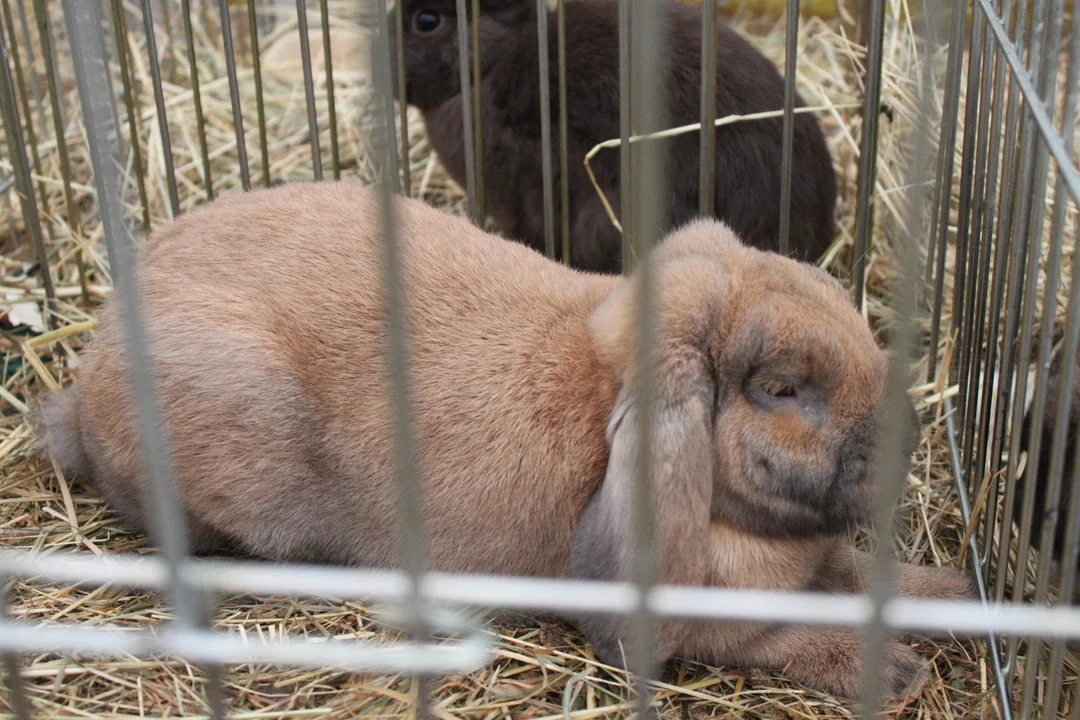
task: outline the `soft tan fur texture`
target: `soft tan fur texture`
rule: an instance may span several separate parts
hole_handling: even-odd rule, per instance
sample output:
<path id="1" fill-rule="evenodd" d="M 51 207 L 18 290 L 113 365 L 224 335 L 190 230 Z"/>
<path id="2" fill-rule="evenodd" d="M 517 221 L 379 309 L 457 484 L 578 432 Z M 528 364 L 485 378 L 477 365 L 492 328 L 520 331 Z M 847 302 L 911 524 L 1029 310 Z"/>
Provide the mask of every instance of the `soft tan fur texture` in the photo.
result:
<path id="1" fill-rule="evenodd" d="M 224 198 L 156 232 L 141 260 L 139 280 L 160 378 L 160 396 L 190 529 L 202 551 L 232 546 L 270 559 L 394 566 L 396 498 L 378 201 L 374 192 L 346 184 L 291 185 Z M 631 559 L 631 503 L 641 411 L 634 391 L 638 280 L 578 273 L 413 200 L 396 201 L 410 337 L 410 358 L 430 567 L 446 571 L 544 576 L 626 577 Z M 866 559 L 840 538 L 843 531 L 866 518 L 871 484 L 867 473 L 885 386 L 886 361 L 838 283 L 815 268 L 745 247 L 721 223 L 702 221 L 671 234 L 653 256 L 656 320 L 654 437 L 655 553 L 663 582 L 790 590 L 862 591 Z M 40 433 L 65 470 L 90 477 L 114 510 L 137 527 L 147 528 L 116 304 L 108 303 L 75 385 L 44 404 Z M 656 640 L 658 662 L 679 654 L 711 662 L 780 668 L 806 683 L 851 697 L 859 686 L 861 646 L 856 632 L 670 621 Z M 901 591 L 909 596 L 958 597 L 970 595 L 969 580 L 951 569 L 901 566 Z M 616 664 L 622 660 L 623 624 L 606 619 L 578 619 L 601 659 Z M 910 647 L 894 642 L 887 671 L 890 690 L 904 692 L 923 664 Z"/>

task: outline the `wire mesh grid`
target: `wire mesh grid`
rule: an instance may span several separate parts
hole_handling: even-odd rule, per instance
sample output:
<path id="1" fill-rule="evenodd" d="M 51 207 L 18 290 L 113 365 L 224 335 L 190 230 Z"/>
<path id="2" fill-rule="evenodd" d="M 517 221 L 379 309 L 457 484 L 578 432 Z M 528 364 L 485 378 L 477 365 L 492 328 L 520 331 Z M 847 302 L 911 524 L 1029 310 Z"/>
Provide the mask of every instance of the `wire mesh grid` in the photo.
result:
<path id="1" fill-rule="evenodd" d="M 253 185 L 245 114 L 229 4 L 220 3 L 216 27 L 208 7 L 197 26 L 190 4 L 128 6 L 69 0 L 62 5 L 80 107 L 64 107 L 49 9 L 43 0 L 34 3 L 39 39 L 19 38 L 6 0 L 0 44 L 0 98 L 12 176 L 5 189 L 18 200 L 41 278 L 44 330 L 52 330 L 60 297 L 50 269 L 41 170 L 45 107 L 52 117 L 70 232 L 80 232 L 67 139 L 85 133 L 98 205 L 110 274 L 123 314 L 159 556 L 40 555 L 16 549 L 0 554 L 0 575 L 93 585 L 127 585 L 165 591 L 176 619 L 149 633 L 37 626 L 0 617 L 0 639 L 12 712 L 19 718 L 32 714 L 20 673 L 19 653 L 170 654 L 206 670 L 211 715 L 226 714 L 220 667 L 240 663 L 279 663 L 416 675 L 417 714 L 428 714 L 424 677 L 480 666 L 490 658 L 490 640 L 473 622 L 439 608 L 477 606 L 548 612 L 622 614 L 632 620 L 627 663 L 639 679 L 633 709 L 643 717 L 650 709 L 651 643 L 659 619 L 755 620 L 866 629 L 866 667 L 881 668 L 889 629 L 985 636 L 1002 717 L 1080 713 L 1066 689 L 1066 641 L 1080 638 L 1080 613 L 1050 602 L 1074 583 L 1080 537 L 1076 503 L 1059 508 L 1064 483 L 1078 499 L 1078 479 L 1064 474 L 1069 402 L 1058 403 L 1047 468 L 1022 459 L 1039 456 L 1052 350 L 1074 358 L 1080 338 L 1066 260 L 1074 242 L 1080 184 L 1074 148 L 1080 32 L 1062 0 L 953 2 L 945 19 L 924 11 L 920 52 L 929 59 L 947 47 L 944 91 L 937 97 L 933 62 L 920 63 L 910 156 L 896 244 L 891 405 L 901 407 L 905 367 L 923 348 L 919 319 L 930 318 L 927 381 L 941 387 L 947 440 L 982 602 L 960 603 L 892 597 L 888 543 L 880 542 L 867 597 L 656 586 L 648 528 L 652 527 L 649 422 L 641 423 L 636 487 L 636 563 L 630 583 L 442 575 L 423 571 L 423 532 L 409 381 L 407 287 L 400 278 L 392 195 L 410 190 L 408 123 L 392 92 L 404 89 L 401 12 L 372 32 L 369 178 L 380 188 L 395 427 L 395 462 L 401 509 L 401 572 L 192 559 L 174 485 L 167 437 L 150 429 L 162 426 L 139 301 L 131 285 L 134 236 L 152 227 L 150 196 L 165 198 L 164 218 L 181 214 L 185 169 L 174 166 L 168 87 L 179 55 L 159 52 L 157 23 L 182 28 L 197 123 L 190 156 L 205 200 L 224 182 L 213 173 L 211 152 L 228 130 L 206 125 L 194 47 L 196 31 L 220 33 L 237 170 L 229 185 L 246 190 Z M 659 3 L 621 1 L 619 15 L 623 258 L 640 275 L 644 296 L 637 320 L 646 339 L 653 333 L 648 248 L 659 241 L 660 151 L 644 135 L 669 125 L 662 111 L 659 62 L 665 29 Z M 224 592 L 363 598 L 394 603 L 412 643 L 259 641 L 209 629 L 210 595 Z M 565 1 L 554 8 L 558 102 L 551 99 L 548 5 L 538 1 L 546 252 L 555 257 L 557 224 L 564 258 L 569 255 L 565 73 Z M 861 309 L 872 247 L 887 6 L 871 1 L 863 20 L 867 48 L 855 213 L 853 286 Z M 313 178 L 342 175 L 328 1 L 320 3 L 323 66 L 316 72 L 305 0 L 296 0 L 307 144 Z M 478 2 L 457 1 L 460 65 L 468 214 L 478 222 L 485 218 Z M 798 75 L 798 0 L 788 0 L 785 30 L 784 152 L 780 248 L 788 246 L 795 82 Z M 889 528 L 908 473 L 901 443 L 906 415 L 896 411 L 884 431 L 876 509 L 876 526 Z M 270 185 L 269 138 L 260 73 L 255 1 L 248 2 L 261 184 Z M 1058 511 L 1067 516 L 1060 582 L 1053 583 L 1051 554 L 1032 551 L 1032 524 L 1042 511 L 1041 548 L 1051 543 Z M 710 213 L 713 152 L 715 132 L 701 132 L 701 212 Z M 43 56 L 46 101 L 38 76 L 19 66 L 19 46 Z M 149 77 L 155 108 L 134 108 L 134 73 Z M 878 708 L 882 691 L 869 672 L 862 696 L 864 712 Z M 716 76 L 711 32 L 704 33 L 701 77 Z M 125 41 L 132 16 L 142 20 L 145 55 Z M 78 294 L 86 301 L 93 293 L 79 247 Z M 706 80 L 699 129 L 716 125 Z M 656 395 L 647 372 L 636 388 L 648 408 Z M 139 121 L 156 123 L 150 146 L 139 148 Z M 716 22 L 716 3 L 702 2 L 703 28 Z M 1059 388 L 1072 387 L 1074 367 L 1068 362 Z M 1036 508 L 1040 469 L 1049 485 Z M 323 172 L 323 135 L 329 140 L 329 172 Z M 116 93 L 111 62 L 118 65 L 123 94 Z M 123 95 L 129 147 L 116 100 Z M 385 19 L 390 9 L 380 0 L 372 16 Z M 1025 435 L 1023 419 L 1030 406 L 1034 429 Z M 561 136 L 553 138 L 551 107 Z"/>

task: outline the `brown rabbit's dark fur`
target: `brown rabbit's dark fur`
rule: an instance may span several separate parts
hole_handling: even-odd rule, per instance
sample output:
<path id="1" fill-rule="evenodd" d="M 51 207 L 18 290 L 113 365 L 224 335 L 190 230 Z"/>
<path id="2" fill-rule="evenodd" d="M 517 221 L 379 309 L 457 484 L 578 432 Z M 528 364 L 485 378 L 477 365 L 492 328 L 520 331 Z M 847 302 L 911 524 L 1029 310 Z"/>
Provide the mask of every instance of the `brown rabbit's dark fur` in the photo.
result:
<path id="1" fill-rule="evenodd" d="M 270 559 L 385 567 L 396 565 L 393 416 L 389 382 L 379 202 L 375 192 L 341 183 L 281 187 L 228 196 L 156 232 L 139 264 L 139 286 L 160 385 L 159 396 L 193 540 L 204 551 L 227 545 Z M 626 391 L 635 372 L 636 280 L 577 272 L 416 201 L 399 199 L 395 207 L 410 336 L 410 362 L 429 566 L 442 571 L 556 577 L 622 577 L 629 555 L 627 497 L 635 476 L 636 396 Z M 818 268 L 746 247 L 721 223 L 700 221 L 669 235 L 652 255 L 656 308 L 655 415 L 656 557 L 662 583 L 747 588 L 862 593 L 866 558 L 839 534 L 868 515 L 872 485 L 869 470 L 885 386 L 885 358 L 840 285 Z M 79 381 L 44 402 L 37 430 L 64 471 L 90 477 L 114 510 L 138 528 L 148 526 L 116 303 L 109 302 L 82 361 Z M 666 622 L 655 645 L 659 662 L 675 654 L 708 662 L 783 668 L 792 678 L 848 696 L 858 691 L 862 653 L 859 632 L 746 624 Z M 900 565 L 899 591 L 908 596 L 966 597 L 971 584 L 953 569 Z M 923 663 L 910 646 L 892 641 L 885 669 L 891 691 L 903 692 Z M 621 663 L 619 627 L 580 622 L 602 661 Z"/>
<path id="2" fill-rule="evenodd" d="M 482 0 L 480 22 L 484 182 L 487 208 L 505 235 L 544 251 L 544 233 L 538 47 L 534 0 Z M 616 272 L 620 267 L 620 234 L 608 218 L 582 164 L 585 154 L 599 142 L 619 137 L 619 79 L 617 0 L 572 0 L 567 3 L 567 91 L 571 264 L 581 269 Z M 406 0 L 405 63 L 408 102 L 422 110 L 433 146 L 453 177 L 464 184 L 465 166 L 454 0 Z M 753 247 L 770 250 L 778 249 L 781 184 L 782 120 L 772 119 L 737 123 L 716 129 L 715 213 Z M 799 259 L 814 260 L 833 242 L 836 183 L 830 153 L 814 116 L 795 115 L 791 187 L 792 203 L 789 249 Z M 784 83 L 773 64 L 734 31 L 720 24 L 717 33 L 717 117 L 782 109 Z M 700 109 L 701 12 L 675 0 L 661 0 L 670 28 L 662 60 L 669 127 L 698 122 Z M 698 213 L 699 134 L 691 133 L 661 142 L 668 165 L 667 227 L 683 224 Z M 619 151 L 603 150 L 590 163 L 612 207 L 619 209 Z M 552 17 L 550 42 L 553 145 L 558 150 L 558 104 L 555 23 Z M 442 18 L 439 28 L 428 35 L 417 32 L 417 12 L 434 11 Z M 556 248 L 561 252 L 558 229 L 559 167 L 555 162 Z"/>
<path id="3" fill-rule="evenodd" d="M 1076 445 L 1078 429 L 1080 429 L 1080 356 L 1071 359 L 1074 365 L 1072 388 L 1063 387 L 1063 374 L 1067 360 L 1062 352 L 1052 360 L 1049 370 L 1046 400 L 1044 407 L 1042 432 L 1038 458 L 1029 456 L 1024 474 L 1018 477 L 1014 505 L 1014 516 L 1019 520 L 1026 486 L 1032 474 L 1038 471 L 1034 492 L 1033 520 L 1030 539 L 1032 548 L 1040 549 L 1044 522 L 1048 521 L 1045 508 L 1050 481 L 1050 471 L 1057 414 L 1061 403 L 1068 399 L 1070 403 L 1066 421 L 1064 456 L 1060 468 L 1059 500 L 1052 540 L 1052 556 L 1056 568 L 1064 555 Z M 1022 438 L 1022 450 L 1030 452 L 1033 440 L 1034 408 L 1029 408 L 1025 416 Z M 1080 582 L 1065 593 L 1075 603 L 1080 601 Z"/>

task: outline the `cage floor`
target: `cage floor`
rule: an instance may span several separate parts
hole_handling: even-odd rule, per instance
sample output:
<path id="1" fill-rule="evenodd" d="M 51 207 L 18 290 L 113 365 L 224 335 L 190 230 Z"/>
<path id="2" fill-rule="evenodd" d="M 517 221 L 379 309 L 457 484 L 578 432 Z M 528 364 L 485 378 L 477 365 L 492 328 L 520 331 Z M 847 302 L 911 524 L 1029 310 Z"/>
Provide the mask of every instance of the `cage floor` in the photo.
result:
<path id="1" fill-rule="evenodd" d="M 25 408 L 55 380 L 65 384 L 76 373 L 82 336 L 73 334 L 39 349 L 40 365 L 25 352 L 24 341 L 42 331 L 29 301 L 43 296 L 33 273 L 33 258 L 17 209 L 0 203 L 0 229 L 13 229 L 0 246 L 5 310 L 0 310 L 5 396 L 0 403 L 0 545 L 42 551 L 149 552 L 145 538 L 128 533 L 109 513 L 93 490 L 61 480 L 49 465 L 32 454 Z M 476 673 L 436 678 L 432 690 L 435 716 L 442 718 L 594 718 L 628 716 L 631 687 L 625 674 L 597 663 L 581 635 L 562 623 L 544 619 L 502 617 L 493 628 L 496 660 Z M 103 658 L 42 655 L 23 659 L 24 671 L 35 710 L 48 717 L 205 716 L 204 675 L 184 662 L 165 658 Z M 407 717 L 415 686 L 411 679 L 248 665 L 225 668 L 225 690 L 233 718 Z M 887 27 L 875 240 L 868 262 L 866 313 L 871 324 L 885 339 L 893 321 L 885 299 L 895 273 L 890 242 L 901 226 L 906 138 L 915 110 L 912 78 L 918 77 L 912 32 L 901 5 L 892 3 Z M 851 718 L 855 706 L 765 672 L 676 663 L 653 688 L 664 718 Z M 88 158 L 81 128 L 68 131 L 76 194 L 83 217 L 77 239 L 66 231 L 67 213 L 51 122 L 43 122 L 37 137 L 42 158 L 37 174 L 63 315 L 70 323 L 90 319 L 110 287 L 99 222 L 92 212 Z M 912 467 L 900 514 L 899 548 L 902 560 L 928 564 L 959 564 L 964 528 L 956 500 L 941 414 L 948 387 L 917 387 L 912 392 L 924 415 L 923 439 Z M 890 704 L 889 715 L 900 718 L 977 718 L 997 715 L 991 671 L 978 642 L 912 638 L 931 664 L 927 682 L 910 696 Z M 11 614 L 26 621 L 145 629 L 168 617 L 160 597 L 116 587 L 81 590 L 58 584 L 19 580 L 10 582 Z M 394 632 L 375 625 L 365 605 L 332 600 L 232 597 L 218 599 L 216 624 L 254 636 L 375 637 Z M 846 106 L 860 101 L 863 54 L 838 21 L 805 20 L 801 29 L 798 86 L 808 104 Z M 239 178 L 224 66 L 211 13 L 196 14 L 204 109 L 216 193 L 236 190 Z M 267 72 L 265 105 L 269 128 L 268 150 L 272 180 L 310 179 L 311 169 L 302 86 Z M 169 116 L 182 208 L 205 202 L 184 45 L 163 43 Z M 857 108 L 846 107 L 821 113 L 840 181 L 839 236 L 822 263 L 844 280 L 852 268 L 855 189 L 860 121 Z M 155 227 L 169 220 L 162 157 L 141 35 L 130 35 L 141 152 L 150 217 Z M 369 183 L 373 174 L 362 132 L 368 118 L 361 84 L 339 79 L 336 86 L 342 178 Z M 434 159 L 418 116 L 410 115 L 409 134 L 412 193 L 451 212 L 463 213 L 464 196 Z M 779 64 L 783 57 L 783 25 L 741 15 L 732 21 Z M 240 80 L 250 156 L 258 162 L 252 71 L 241 63 Z M 80 117 L 66 42 L 57 42 L 66 119 Z M 322 85 L 317 97 L 324 161 L 329 168 L 326 93 Z M 80 248 L 86 259 L 89 305 L 82 299 L 76 260 Z M 252 178 L 261 181 L 262 168 L 252 167 Z M 947 358 L 949 347 L 932 349 Z"/>

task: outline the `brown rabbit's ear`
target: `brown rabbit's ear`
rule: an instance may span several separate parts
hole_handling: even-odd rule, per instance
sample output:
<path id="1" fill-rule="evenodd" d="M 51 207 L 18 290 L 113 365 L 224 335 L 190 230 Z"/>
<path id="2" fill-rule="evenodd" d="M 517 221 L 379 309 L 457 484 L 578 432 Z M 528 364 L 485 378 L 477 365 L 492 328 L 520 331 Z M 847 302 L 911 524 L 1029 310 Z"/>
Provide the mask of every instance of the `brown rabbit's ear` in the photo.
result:
<path id="1" fill-rule="evenodd" d="M 651 492 L 654 509 L 652 556 L 655 580 L 666 584 L 703 585 L 707 566 L 713 470 L 713 412 L 715 401 L 715 384 L 707 346 L 709 330 L 686 316 L 689 308 L 679 306 L 694 279 L 679 272 L 678 283 L 661 280 L 657 299 L 658 337 L 651 385 L 655 390 L 652 415 Z M 616 361 L 623 381 L 607 430 L 610 453 L 604 482 L 588 506 L 576 531 L 572 551 L 572 575 L 580 578 L 630 580 L 636 551 L 634 500 L 639 468 L 643 408 L 629 360 L 633 351 L 635 281 L 627 278 L 593 315 L 593 334 L 599 352 Z M 600 660 L 622 666 L 626 619 L 592 617 L 579 622 Z M 659 661 L 667 659 L 679 646 L 678 625 L 667 622 L 653 644 Z M 698 295 L 696 304 L 709 304 L 705 296 Z"/>

